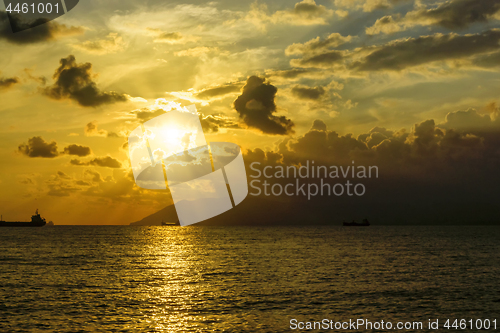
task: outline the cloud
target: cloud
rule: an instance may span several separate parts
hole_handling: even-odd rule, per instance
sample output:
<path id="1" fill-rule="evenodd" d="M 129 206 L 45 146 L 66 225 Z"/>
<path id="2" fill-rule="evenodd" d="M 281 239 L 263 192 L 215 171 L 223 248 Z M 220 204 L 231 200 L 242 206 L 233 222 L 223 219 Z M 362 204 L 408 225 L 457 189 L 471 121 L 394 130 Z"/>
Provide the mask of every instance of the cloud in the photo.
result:
<path id="1" fill-rule="evenodd" d="M 207 132 L 211 132 L 215 133 L 219 131 L 220 128 L 230 128 L 235 129 L 240 128 L 239 124 L 234 120 L 224 115 L 208 115 L 206 116 L 199 112 L 200 123 L 201 122 L 203 130 Z M 142 123 L 146 122 L 156 117 L 166 113 L 165 109 L 160 109 L 152 110 L 148 108 L 143 108 L 143 109 L 132 111 L 132 114 Z"/>
<path id="2" fill-rule="evenodd" d="M 147 108 L 141 108 L 143 109 L 131 111 L 131 113 L 136 116 L 137 119 L 142 123 L 143 123 L 165 113 L 166 111 L 162 109 L 151 110 Z"/>
<path id="3" fill-rule="evenodd" d="M 147 196 L 150 200 L 154 194 L 138 188 L 135 184 L 133 176 L 128 171 L 120 169 L 114 169 L 111 176 L 107 176 L 104 180 L 98 172 L 91 170 L 85 170 L 82 179 L 77 179 L 60 172 L 50 177 L 46 182 L 48 189 L 47 195 L 59 197 L 67 197 L 77 193 L 95 198 L 102 198 L 117 201 L 122 201 L 126 200 L 130 203 L 134 198 L 141 202 Z"/>
<path id="4" fill-rule="evenodd" d="M 403 129 L 396 131 L 377 126 L 357 139 L 350 134 L 342 135 L 330 129 L 321 120 L 315 121 L 310 131 L 301 136 L 284 138 L 271 150 L 264 151 L 258 148 L 243 152 L 252 182 L 257 180 L 257 186 L 263 190 L 258 197 L 272 207 L 287 201 L 285 212 L 287 223 L 296 219 L 301 224 L 307 216 L 298 216 L 293 207 L 309 207 L 307 211 L 330 221 L 333 208 L 339 222 L 345 218 L 362 218 L 366 216 L 382 223 L 393 223 L 399 220 L 403 223 L 442 222 L 447 218 L 450 224 L 485 221 L 496 223 L 498 214 L 497 201 L 497 190 L 500 179 L 498 172 L 500 161 L 497 147 L 486 144 L 488 139 L 474 134 L 460 132 L 454 129 L 443 130 L 431 118 L 416 124 L 410 132 Z M 292 166 L 307 166 L 308 171 L 315 170 L 315 176 L 310 177 L 306 184 L 314 184 L 321 193 L 308 200 L 307 196 L 292 196 L 280 195 L 279 202 L 265 195 L 262 175 L 259 182 L 254 168 L 261 170 L 270 165 L 269 174 L 277 174 L 266 180 L 270 187 L 277 183 L 283 187 L 293 182 L 284 176 Z M 345 195 L 334 198 L 320 191 L 340 183 L 346 184 L 347 177 L 351 185 L 362 184 L 366 191 L 365 195 L 355 198 Z M 357 171 L 364 168 L 366 175 L 347 172 L 345 177 L 342 172 L 353 168 Z M 326 167 L 327 177 L 319 176 L 320 167 Z M 260 166 L 250 167 L 253 162 L 261 162 Z M 500 131 L 496 131 L 496 137 L 500 139 Z M 272 223 L 271 219 L 264 219 L 266 223 Z M 252 190 L 253 195 L 246 200 L 251 200 L 256 191 Z M 252 204 L 252 208 L 263 206 Z M 333 176 L 336 170 L 338 177 Z"/>
<path id="5" fill-rule="evenodd" d="M 500 66 L 500 52 L 493 52 L 495 53 L 490 53 L 482 55 L 476 57 L 471 61 L 471 65 L 483 68 L 492 68 Z"/>
<path id="6" fill-rule="evenodd" d="M 60 178 L 65 179 L 69 179 L 72 178 L 68 176 L 68 175 L 61 171 L 58 171 L 57 174 Z"/>
<path id="7" fill-rule="evenodd" d="M 23 21 L 20 15 L 9 15 L 4 11 L 0 11 L 0 40 L 5 40 L 11 43 L 18 44 L 27 44 L 51 41 L 66 36 L 79 35 L 84 33 L 84 29 L 81 27 L 71 27 L 41 18 L 31 22 L 27 22 Z M 14 33 L 13 34 L 12 30 L 20 32 Z"/>
<path id="8" fill-rule="evenodd" d="M 488 140 L 500 141 L 500 127 L 496 130 L 492 136 L 486 137 L 477 134 L 463 132 L 453 128 L 444 129 L 442 125 L 437 126 L 432 118 L 415 125 L 410 133 L 405 130 L 393 131 L 379 127 L 375 127 L 367 133 L 362 134 L 355 138 L 351 134 L 341 135 L 334 131 L 330 131 L 322 120 L 315 120 L 310 131 L 296 138 L 287 138 L 280 142 L 275 149 L 266 153 L 250 150 L 245 162 L 259 161 L 263 163 L 278 163 L 288 165 L 303 165 L 308 161 L 315 161 L 316 165 L 351 165 L 353 159 L 357 164 L 368 165 L 376 165 L 386 173 L 385 177 L 395 177 L 400 176 L 418 178 L 431 174 L 437 178 L 442 177 L 449 177 L 451 181 L 456 181 L 455 172 L 470 172 L 471 165 L 480 165 L 481 161 L 489 160 L 493 163 L 498 163 L 498 144 L 488 144 Z"/>
<path id="9" fill-rule="evenodd" d="M 342 60 L 344 60 L 344 53 L 340 51 L 331 51 L 308 57 L 301 59 L 292 59 L 290 63 L 292 66 L 301 67 L 305 67 L 326 68 L 330 67 L 335 64 L 342 63 Z"/>
<path id="10" fill-rule="evenodd" d="M 23 144 L 19 145 L 18 150 L 21 153 L 31 158 L 35 158 L 39 157 L 44 158 L 54 158 L 59 156 L 57 144 L 54 140 L 50 143 L 46 142 L 41 136 L 37 136 L 29 139 L 27 144 Z"/>
<path id="11" fill-rule="evenodd" d="M 440 128 L 449 129 L 453 129 L 464 132 L 482 135 L 490 133 L 500 132 L 500 119 L 498 116 L 498 109 L 494 103 L 488 107 L 491 107 L 490 114 L 479 114 L 475 109 L 462 110 L 451 112 L 446 115 L 445 122 L 438 125 Z"/>
<path id="12" fill-rule="evenodd" d="M 291 45 L 286 48 L 285 53 L 287 55 L 321 54 L 323 51 L 334 48 L 349 42 L 354 38 L 351 36 L 343 36 L 338 33 L 331 33 L 328 37 L 321 40 L 319 36 L 305 43 L 295 43 Z"/>
<path id="13" fill-rule="evenodd" d="M 190 36 L 186 36 L 178 32 L 165 32 L 160 29 L 154 28 L 146 28 L 149 35 L 154 37 L 154 43 L 180 44 L 185 44 L 185 43 L 197 41 L 200 37 Z"/>
<path id="14" fill-rule="evenodd" d="M 322 120 L 318 119 L 314 121 L 312 126 L 311 129 L 312 130 L 322 131 L 326 131 L 327 130 L 327 126 Z"/>
<path id="15" fill-rule="evenodd" d="M 18 83 L 19 83 L 19 79 L 15 77 L 11 78 L 0 78 L 0 90 L 7 89 Z"/>
<path id="16" fill-rule="evenodd" d="M 92 154 L 91 149 L 88 147 L 83 146 L 75 144 L 73 144 L 66 147 L 64 149 L 64 154 L 69 155 L 73 155 L 81 157 L 84 157 Z"/>
<path id="17" fill-rule="evenodd" d="M 45 158 L 53 158 L 64 155 L 73 155 L 82 157 L 87 156 L 92 154 L 90 147 L 83 146 L 76 144 L 72 144 L 64 148 L 63 152 L 58 152 L 57 142 L 53 141 L 49 143 L 45 141 L 42 137 L 38 136 L 29 139 L 27 144 L 25 143 L 19 145 L 18 150 L 22 154 L 32 158 L 40 157 Z"/>
<path id="18" fill-rule="evenodd" d="M 85 126 L 84 132 L 86 136 L 107 136 L 107 131 L 100 129 L 102 130 L 98 130 L 98 126 L 97 121 L 92 121 Z"/>
<path id="19" fill-rule="evenodd" d="M 134 178 L 132 173 L 128 171 L 119 169 L 115 169 L 113 172 L 113 177 L 107 177 L 98 182 L 94 182 L 84 193 L 84 194 L 94 198 L 96 197 L 114 200 L 115 201 L 124 201 L 128 203 L 135 199 L 139 202 L 142 202 L 147 199 L 152 199 L 157 193 L 140 189 L 135 184 Z"/>
<path id="20" fill-rule="evenodd" d="M 500 29 L 493 29 L 478 33 L 460 35 L 456 33 L 443 34 L 441 33 L 413 38 L 403 38 L 390 41 L 384 44 L 363 46 L 350 50 L 339 50 L 333 49 L 337 42 L 345 42 L 350 40 L 350 36 L 345 37 L 331 35 L 324 40 L 316 38 L 302 44 L 292 44 L 286 50 L 287 55 L 299 55 L 302 57 L 290 60 L 290 64 L 296 70 L 303 68 L 310 70 L 329 69 L 339 72 L 352 72 L 358 75 L 364 71 L 381 71 L 385 70 L 398 71 L 435 62 L 443 62 L 448 61 L 450 66 L 460 66 L 464 68 L 483 67 L 488 68 L 497 66 L 497 62 L 500 57 Z"/>
<path id="21" fill-rule="evenodd" d="M 46 96 L 56 100 L 69 99 L 76 101 L 82 106 L 87 107 L 96 107 L 107 104 L 127 101 L 128 99 L 126 95 L 114 92 L 104 92 L 99 89 L 93 79 L 92 68 L 92 64 L 88 63 L 77 64 L 74 56 L 72 55 L 60 60 L 60 66 L 56 71 L 54 75 L 55 84 L 42 90 Z"/>
<path id="22" fill-rule="evenodd" d="M 418 14 L 419 16 L 436 21 L 433 23 L 449 29 L 464 28 L 473 23 L 480 22 L 486 22 L 494 15 L 500 11 L 500 1 L 496 0 L 488 1 L 464 0 L 456 0 L 442 3 L 436 8 L 424 10 Z"/>
<path id="23" fill-rule="evenodd" d="M 42 76 L 35 76 L 32 74 L 33 70 L 29 68 L 25 68 L 24 71 L 25 75 L 29 78 L 28 79 L 36 82 L 42 85 L 46 85 L 47 81 L 46 77 Z"/>
<path id="24" fill-rule="evenodd" d="M 32 186 L 38 185 L 37 184 L 37 178 L 41 175 L 34 173 L 30 174 L 19 174 L 16 176 L 18 183 L 25 185 Z"/>
<path id="25" fill-rule="evenodd" d="M 366 34 L 371 35 L 376 35 L 382 33 L 386 34 L 390 34 L 398 32 L 404 30 L 403 25 L 401 21 L 401 14 L 391 15 L 384 16 L 380 18 L 375 22 L 373 26 L 365 28 Z"/>
<path id="26" fill-rule="evenodd" d="M 305 68 L 310 67 L 315 67 L 319 68 L 324 67 L 330 67 L 334 64 L 341 63 L 344 59 L 346 51 L 335 50 L 335 48 L 343 44 L 350 42 L 353 38 L 352 36 L 343 36 L 337 33 L 333 33 L 323 40 L 317 37 L 305 43 L 295 43 L 287 47 L 285 51 L 285 55 L 301 55 L 302 59 L 292 59 L 290 62 L 291 66 L 296 67 L 301 67 Z"/>
<path id="27" fill-rule="evenodd" d="M 51 196 L 60 197 L 67 197 L 74 193 L 81 191 L 85 188 L 89 186 L 89 184 L 80 180 L 77 180 L 61 171 L 58 171 L 56 174 L 51 176 L 45 183 L 49 190 L 48 189 L 47 195 Z"/>
<path id="28" fill-rule="evenodd" d="M 209 53 L 216 52 L 220 55 L 219 49 L 216 47 L 210 47 L 201 46 L 193 48 L 192 48 L 185 50 L 179 51 L 174 53 L 175 56 L 182 57 L 199 57 Z"/>
<path id="29" fill-rule="evenodd" d="M 399 14 L 392 16 L 386 16 L 376 21 L 374 25 L 366 29 L 366 33 L 372 35 L 382 33 L 388 34 L 409 29 L 416 26 L 440 26 L 451 30 L 460 29 L 464 29 L 475 23 L 484 23 L 497 18 L 497 13 L 500 12 L 500 1 L 496 0 L 488 1 L 466 0 L 455 0 L 443 2 L 434 7 L 429 8 L 421 5 L 414 10 L 409 12 L 403 17 Z"/>
<path id="30" fill-rule="evenodd" d="M 297 85 L 293 87 L 291 91 L 294 96 L 300 99 L 307 100 L 318 100 L 324 97 L 327 92 L 325 88 L 320 86 L 312 88 L 305 86 Z"/>
<path id="31" fill-rule="evenodd" d="M 333 16 L 334 11 L 325 7 L 325 6 L 316 4 L 314 0 L 303 0 L 303 1 L 296 3 L 293 9 L 277 11 L 269 16 L 268 12 L 268 8 L 266 4 L 253 3 L 250 11 L 246 14 L 245 19 L 250 22 L 251 22 L 263 30 L 264 30 L 267 23 L 276 24 L 283 24 L 300 26 L 319 25 L 324 25 L 328 24 L 328 19 Z"/>
<path id="32" fill-rule="evenodd" d="M 327 25 L 327 19 L 333 15 L 334 11 L 329 9 L 322 5 L 317 5 L 314 0 L 303 0 L 303 1 L 296 3 L 293 9 L 289 10 L 279 11 L 275 12 L 272 16 L 270 20 L 276 23 L 285 23 L 295 25 Z"/>
<path id="33" fill-rule="evenodd" d="M 200 91 L 195 94 L 195 97 L 200 99 L 209 100 L 230 94 L 239 92 L 242 86 L 239 82 L 235 84 L 231 84 L 223 85 L 211 88 L 208 88 Z"/>
<path id="34" fill-rule="evenodd" d="M 338 8 L 344 8 L 352 10 L 362 10 L 365 12 L 371 12 L 375 10 L 381 10 L 391 8 L 396 4 L 400 2 L 404 2 L 406 0 L 335 0 L 334 3 Z"/>
<path id="35" fill-rule="evenodd" d="M 375 48 L 372 52 L 365 57 L 352 63 L 350 67 L 359 71 L 402 70 L 409 67 L 416 66 L 436 61 L 465 58 L 483 53 L 491 52 L 499 49 L 500 31 L 495 29 L 476 34 L 459 35 L 454 33 L 446 34 L 437 34 L 415 38 L 400 39 Z"/>
<path id="36" fill-rule="evenodd" d="M 98 157 L 93 159 L 89 161 L 83 162 L 77 159 L 70 160 L 70 164 L 77 166 L 95 166 L 111 168 L 121 168 L 122 164 L 117 160 L 109 156 L 105 156 L 107 157 Z"/>
<path id="37" fill-rule="evenodd" d="M 234 102 L 234 107 L 243 121 L 248 127 L 257 129 L 266 134 L 279 135 L 285 135 L 294 133 L 293 128 L 295 123 L 283 116 L 276 116 L 272 114 L 276 112 L 275 96 L 277 92 L 277 88 L 269 83 L 265 83 L 265 79 L 260 78 L 256 76 L 250 76 L 243 88 L 242 93 Z"/>
<path id="38" fill-rule="evenodd" d="M 119 137 L 121 136 L 116 133 L 112 132 L 109 132 L 103 129 L 98 129 L 98 122 L 96 121 L 92 121 L 85 126 L 84 130 L 84 134 L 87 136 L 111 137 Z"/>
<path id="39" fill-rule="evenodd" d="M 236 129 L 240 128 L 239 124 L 231 118 L 221 115 L 211 115 L 205 116 L 202 114 L 200 114 L 200 119 L 202 127 L 205 132 L 211 132 L 215 133 L 219 131 L 220 128 L 227 128 Z"/>
<path id="40" fill-rule="evenodd" d="M 292 80 L 300 78 L 306 76 L 314 76 L 319 74 L 321 75 L 322 74 L 318 71 L 313 71 L 309 69 L 295 68 L 291 68 L 293 69 L 279 70 L 274 70 L 266 71 L 266 77 L 274 77 Z"/>
<path id="41" fill-rule="evenodd" d="M 187 91 L 176 91 L 167 93 L 173 98 L 180 99 L 188 101 L 192 103 L 199 103 L 204 106 L 209 105 L 211 102 L 224 99 L 229 95 L 236 95 L 240 91 L 243 84 L 242 82 L 235 82 L 226 84 L 213 86 L 200 90 L 190 89 Z"/>
<path id="42" fill-rule="evenodd" d="M 86 41 L 82 43 L 78 44 L 73 44 L 72 46 L 77 49 L 88 53 L 100 55 L 115 53 L 122 51 L 126 45 L 122 37 L 115 33 L 111 33 L 104 39 L 92 41 Z"/>
<path id="43" fill-rule="evenodd" d="M 103 181 L 103 180 L 99 172 L 91 170 L 85 170 L 84 175 L 84 177 L 89 179 L 93 182 L 94 182 L 98 183 Z"/>

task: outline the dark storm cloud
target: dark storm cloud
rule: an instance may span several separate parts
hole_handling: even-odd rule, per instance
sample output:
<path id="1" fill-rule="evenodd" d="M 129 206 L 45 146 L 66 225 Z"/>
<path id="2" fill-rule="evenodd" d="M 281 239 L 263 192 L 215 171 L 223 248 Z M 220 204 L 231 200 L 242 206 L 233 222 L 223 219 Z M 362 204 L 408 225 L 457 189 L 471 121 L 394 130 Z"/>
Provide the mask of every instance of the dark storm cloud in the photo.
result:
<path id="1" fill-rule="evenodd" d="M 81 157 L 84 157 L 92 154 L 91 149 L 88 147 L 83 146 L 75 144 L 73 144 L 66 147 L 64 149 L 64 154 L 69 155 L 73 155 Z"/>
<path id="2" fill-rule="evenodd" d="M 10 15 L 10 23 L 6 11 L 0 11 L 0 40 L 3 39 L 15 44 L 26 44 L 42 42 L 54 40 L 62 36 L 82 34 L 84 33 L 84 29 L 80 27 L 68 27 L 65 25 L 59 24 L 56 22 L 41 18 L 31 22 L 26 22 L 22 20 L 21 16 L 17 15 Z M 13 34 L 12 29 L 13 27 L 15 31 L 20 31 L 20 32 Z"/>
<path id="3" fill-rule="evenodd" d="M 14 77 L 15 78 L 0 78 L 0 90 L 9 88 L 14 85 L 18 83 L 19 83 L 19 79 Z"/>
<path id="4" fill-rule="evenodd" d="M 236 92 L 239 92 L 241 88 L 241 84 L 232 84 L 230 85 L 226 85 L 218 87 L 206 89 L 196 94 L 196 97 L 200 99 L 209 99 L 225 95 Z"/>
<path id="5" fill-rule="evenodd" d="M 254 76 L 250 76 L 243 88 L 242 93 L 234 102 L 234 107 L 243 121 L 248 127 L 257 129 L 267 134 L 280 135 L 292 134 L 294 123 L 289 119 L 283 116 L 276 116 L 272 114 L 276 112 L 275 96 L 277 92 L 277 88 L 269 83 L 265 83 L 265 79 Z"/>
<path id="6" fill-rule="evenodd" d="M 500 128 L 486 137 L 472 133 L 467 133 L 451 128 L 445 129 L 440 125 L 436 125 L 432 118 L 415 125 L 411 133 L 405 130 L 393 131 L 378 127 L 374 128 L 370 131 L 355 138 L 351 134 L 341 135 L 334 131 L 328 130 L 326 124 L 320 120 L 315 121 L 309 132 L 296 138 L 283 140 L 276 150 L 265 153 L 256 150 L 248 152 L 245 160 L 247 164 L 254 161 L 273 164 L 278 163 L 286 165 L 303 165 L 308 161 L 315 161 L 317 165 L 350 165 L 354 159 L 358 164 L 369 165 L 376 165 L 385 171 L 387 177 L 400 176 L 415 178 L 428 176 L 433 179 L 445 177 L 452 181 L 457 174 L 470 172 L 472 166 L 480 166 L 484 161 L 488 161 L 488 166 L 496 168 L 500 165 L 500 159 L 497 144 L 489 144 L 488 141 L 500 142 Z"/>
<path id="7" fill-rule="evenodd" d="M 93 159 L 89 161 L 84 162 L 77 159 L 74 159 L 70 161 L 71 164 L 77 166 L 95 166 L 113 168 L 121 168 L 122 164 L 117 160 L 109 156 L 105 156 L 107 157 L 98 157 Z"/>
<path id="8" fill-rule="evenodd" d="M 293 87 L 291 91 L 294 96 L 300 99 L 309 100 L 317 100 L 325 96 L 326 92 L 327 92 L 326 89 L 320 86 L 319 87 L 309 88 L 311 87 L 297 85 Z"/>
<path id="9" fill-rule="evenodd" d="M 40 157 L 43 158 L 54 158 L 59 156 L 57 145 L 58 144 L 54 141 L 50 143 L 46 142 L 42 137 L 36 136 L 38 137 L 33 137 L 29 139 L 27 144 L 23 144 L 19 145 L 18 150 L 21 153 L 29 157 L 34 158 Z"/>
<path id="10" fill-rule="evenodd" d="M 449 29 L 461 29 L 466 27 L 473 23 L 480 22 L 487 22 L 492 16 L 500 11 L 500 0 L 458 0 L 456 1 L 450 1 L 442 3 L 436 8 L 429 9 L 419 12 L 418 17 L 425 19 L 426 18 L 430 18 L 436 20 L 436 24 Z"/>
<path id="11" fill-rule="evenodd" d="M 92 64 L 88 63 L 77 64 L 74 56 L 71 55 L 60 60 L 60 66 L 56 71 L 54 75 L 55 82 L 52 86 L 48 87 L 43 90 L 44 94 L 51 98 L 56 100 L 69 99 L 76 101 L 82 106 L 87 107 L 97 107 L 101 105 L 127 101 L 126 95 L 114 92 L 104 92 L 99 89 L 93 79 L 92 68 Z"/>
<path id="12" fill-rule="evenodd" d="M 460 35 L 454 34 L 437 34 L 433 35 L 394 41 L 375 49 L 374 51 L 364 58 L 350 65 L 351 68 L 361 71 L 400 70 L 410 67 L 441 60 L 458 59 L 472 56 L 483 53 L 499 50 L 500 30 L 490 30 L 477 34 Z"/>

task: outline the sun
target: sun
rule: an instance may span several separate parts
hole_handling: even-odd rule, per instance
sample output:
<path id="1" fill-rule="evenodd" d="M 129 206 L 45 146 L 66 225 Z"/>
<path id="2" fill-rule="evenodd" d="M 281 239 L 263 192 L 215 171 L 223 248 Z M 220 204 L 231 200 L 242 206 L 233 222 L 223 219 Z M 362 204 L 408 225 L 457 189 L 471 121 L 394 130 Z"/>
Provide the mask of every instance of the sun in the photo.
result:
<path id="1" fill-rule="evenodd" d="M 162 139 L 164 142 L 168 142 L 170 144 L 176 145 L 181 143 L 181 140 L 185 133 L 179 129 L 172 126 L 171 127 L 163 128 L 160 131 L 160 135 Z"/>

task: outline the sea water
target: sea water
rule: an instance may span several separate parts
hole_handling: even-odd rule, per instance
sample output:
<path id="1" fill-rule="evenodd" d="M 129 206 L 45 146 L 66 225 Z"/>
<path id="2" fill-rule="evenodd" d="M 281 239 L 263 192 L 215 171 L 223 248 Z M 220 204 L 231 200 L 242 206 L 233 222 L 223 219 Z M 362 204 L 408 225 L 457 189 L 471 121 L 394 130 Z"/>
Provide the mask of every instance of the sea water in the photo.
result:
<path id="1" fill-rule="evenodd" d="M 52 227 L 18 229 L 0 228 L 0 332 L 291 332 L 291 320 L 302 322 L 328 320 L 345 321 L 363 318 L 373 321 L 417 321 L 426 322 L 430 319 L 500 319 L 500 228 L 483 226 L 473 227 L 376 227 L 153 227 L 58 226 Z"/>

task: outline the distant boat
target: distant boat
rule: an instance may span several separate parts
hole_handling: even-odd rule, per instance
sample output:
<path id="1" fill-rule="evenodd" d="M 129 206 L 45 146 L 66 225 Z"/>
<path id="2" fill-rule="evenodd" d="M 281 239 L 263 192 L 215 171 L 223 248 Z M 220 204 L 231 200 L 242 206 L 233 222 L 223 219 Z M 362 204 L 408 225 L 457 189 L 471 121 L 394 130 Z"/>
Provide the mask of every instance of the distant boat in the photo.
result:
<path id="1" fill-rule="evenodd" d="M 350 222 L 343 222 L 343 226 L 370 226 L 370 222 L 366 219 L 365 219 L 360 223 L 358 223 L 354 221 Z"/>
<path id="2" fill-rule="evenodd" d="M 40 215 L 37 208 L 35 215 L 34 214 L 31 218 L 31 222 L 9 222 L 3 221 L 3 216 L 0 220 L 0 227 L 42 227 L 46 225 L 46 220 L 40 216 Z"/>
<path id="3" fill-rule="evenodd" d="M 179 224 L 179 222 L 164 222 L 162 219 L 161 225 L 164 226 L 178 226 Z"/>

